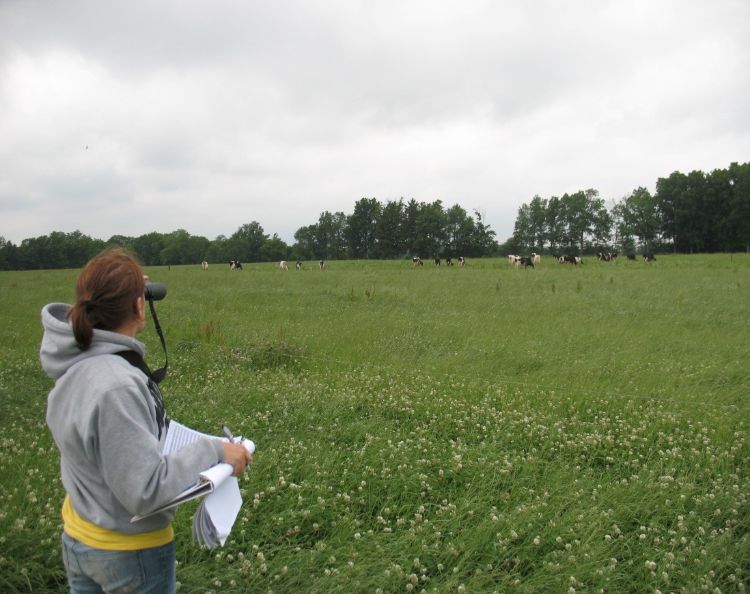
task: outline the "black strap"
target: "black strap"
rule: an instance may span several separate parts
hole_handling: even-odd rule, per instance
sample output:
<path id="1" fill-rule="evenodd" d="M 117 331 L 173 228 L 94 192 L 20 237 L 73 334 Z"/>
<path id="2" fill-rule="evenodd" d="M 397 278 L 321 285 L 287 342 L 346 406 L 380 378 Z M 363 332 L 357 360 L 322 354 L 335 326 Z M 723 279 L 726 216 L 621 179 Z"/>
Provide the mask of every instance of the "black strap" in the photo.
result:
<path id="1" fill-rule="evenodd" d="M 167 373 L 168 365 L 167 351 L 164 337 L 156 312 L 153 299 L 148 299 L 150 309 L 156 330 L 161 342 L 165 356 L 165 366 L 151 373 L 149 371 L 149 376 L 158 384 L 164 379 Z"/>
<path id="2" fill-rule="evenodd" d="M 163 399 L 158 384 L 160 380 L 156 379 L 150 369 L 141 355 L 135 351 L 131 350 L 126 350 L 114 353 L 114 354 L 123 358 L 129 363 L 143 372 L 148 377 L 148 388 L 154 403 L 156 413 L 158 429 L 158 436 L 160 440 L 164 426 L 169 424 L 169 419 L 167 415 Z M 156 370 L 158 372 L 163 370 Z"/>

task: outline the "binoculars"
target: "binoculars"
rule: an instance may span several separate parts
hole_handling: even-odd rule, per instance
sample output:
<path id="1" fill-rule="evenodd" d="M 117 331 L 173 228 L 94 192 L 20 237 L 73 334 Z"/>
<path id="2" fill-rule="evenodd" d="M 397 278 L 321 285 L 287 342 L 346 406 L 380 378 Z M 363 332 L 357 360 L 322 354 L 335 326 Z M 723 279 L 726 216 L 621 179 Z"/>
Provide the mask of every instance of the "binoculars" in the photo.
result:
<path id="1" fill-rule="evenodd" d="M 166 297 L 167 291 L 166 287 L 163 283 L 153 282 L 146 282 L 144 294 L 145 298 L 150 301 L 158 301 L 163 299 Z"/>

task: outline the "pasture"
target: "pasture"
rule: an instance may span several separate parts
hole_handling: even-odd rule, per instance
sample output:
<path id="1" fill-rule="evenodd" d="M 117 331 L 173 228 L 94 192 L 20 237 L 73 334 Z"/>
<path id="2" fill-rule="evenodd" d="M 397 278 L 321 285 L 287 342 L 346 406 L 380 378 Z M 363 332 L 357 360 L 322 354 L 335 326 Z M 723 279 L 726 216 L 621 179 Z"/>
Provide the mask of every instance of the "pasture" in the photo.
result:
<path id="1" fill-rule="evenodd" d="M 408 261 L 330 261 L 322 272 L 314 261 L 284 272 L 275 264 L 246 264 L 241 272 L 222 265 L 147 268 L 150 279 L 166 283 L 169 295 L 156 308 L 168 343 L 170 370 L 162 386 L 170 416 L 200 430 L 218 434 L 223 423 L 257 442 L 256 462 L 242 480 L 244 506 L 226 547 L 205 551 L 191 543 L 190 524 L 195 502 L 182 507 L 176 517 L 179 593 L 260 592 L 744 592 L 750 584 L 750 403 L 750 255 L 736 255 L 660 256 L 654 263 L 584 259 L 583 266 L 561 265 L 546 256 L 535 269 L 515 269 L 503 259 L 469 260 L 466 267 L 414 267 Z M 61 490 L 57 452 L 45 427 L 45 399 L 52 382 L 39 369 L 40 309 L 47 301 L 72 301 L 76 271 L 0 272 L 0 582 L 2 592 L 65 592 L 59 543 Z M 142 335 L 152 368 L 163 365 L 163 354 L 152 324 Z"/>

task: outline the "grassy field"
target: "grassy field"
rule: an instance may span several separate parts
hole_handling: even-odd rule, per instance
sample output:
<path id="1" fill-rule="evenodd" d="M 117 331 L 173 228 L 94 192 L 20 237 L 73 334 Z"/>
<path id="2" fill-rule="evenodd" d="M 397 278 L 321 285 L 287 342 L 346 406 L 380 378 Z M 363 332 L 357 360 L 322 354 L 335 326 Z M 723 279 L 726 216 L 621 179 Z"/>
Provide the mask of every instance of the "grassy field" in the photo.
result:
<path id="1" fill-rule="evenodd" d="M 497 259 L 469 261 L 465 268 L 412 268 L 410 262 L 331 261 L 322 273 L 313 262 L 287 273 L 270 264 L 246 265 L 242 272 L 224 266 L 148 268 L 151 279 L 166 282 L 170 294 L 156 306 L 169 346 L 170 372 L 162 387 L 172 417 L 206 432 L 218 433 L 223 423 L 256 441 L 254 466 L 241 481 L 245 504 L 226 547 L 209 552 L 189 540 L 194 503 L 185 505 L 176 516 L 179 592 L 744 592 L 750 585 L 750 402 L 750 255 L 660 256 L 655 263 L 587 260 L 581 267 L 560 265 L 547 258 L 535 270 L 518 270 Z M 61 488 L 56 450 L 44 423 L 46 395 L 52 384 L 39 369 L 40 307 L 49 301 L 71 301 L 76 271 L 0 272 L 0 427 L 0 592 L 64 592 L 65 586 L 59 547 Z M 143 335 L 153 368 L 164 358 L 151 326 Z"/>

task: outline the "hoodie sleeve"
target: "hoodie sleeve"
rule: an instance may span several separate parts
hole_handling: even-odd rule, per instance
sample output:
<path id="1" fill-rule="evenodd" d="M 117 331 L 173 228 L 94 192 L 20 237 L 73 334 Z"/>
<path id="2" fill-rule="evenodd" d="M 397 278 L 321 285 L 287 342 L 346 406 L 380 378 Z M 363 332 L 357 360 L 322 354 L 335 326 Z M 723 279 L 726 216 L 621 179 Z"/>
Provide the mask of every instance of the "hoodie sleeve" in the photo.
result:
<path id="1" fill-rule="evenodd" d="M 198 441 L 167 456 L 162 455 L 151 398 L 145 381 L 141 382 L 132 377 L 132 380 L 104 393 L 100 401 L 100 413 L 97 420 L 98 451 L 104 480 L 122 506 L 132 514 L 145 514 L 166 503 L 183 490 L 197 481 L 200 472 L 223 460 L 223 448 L 220 442 L 207 439 Z"/>

